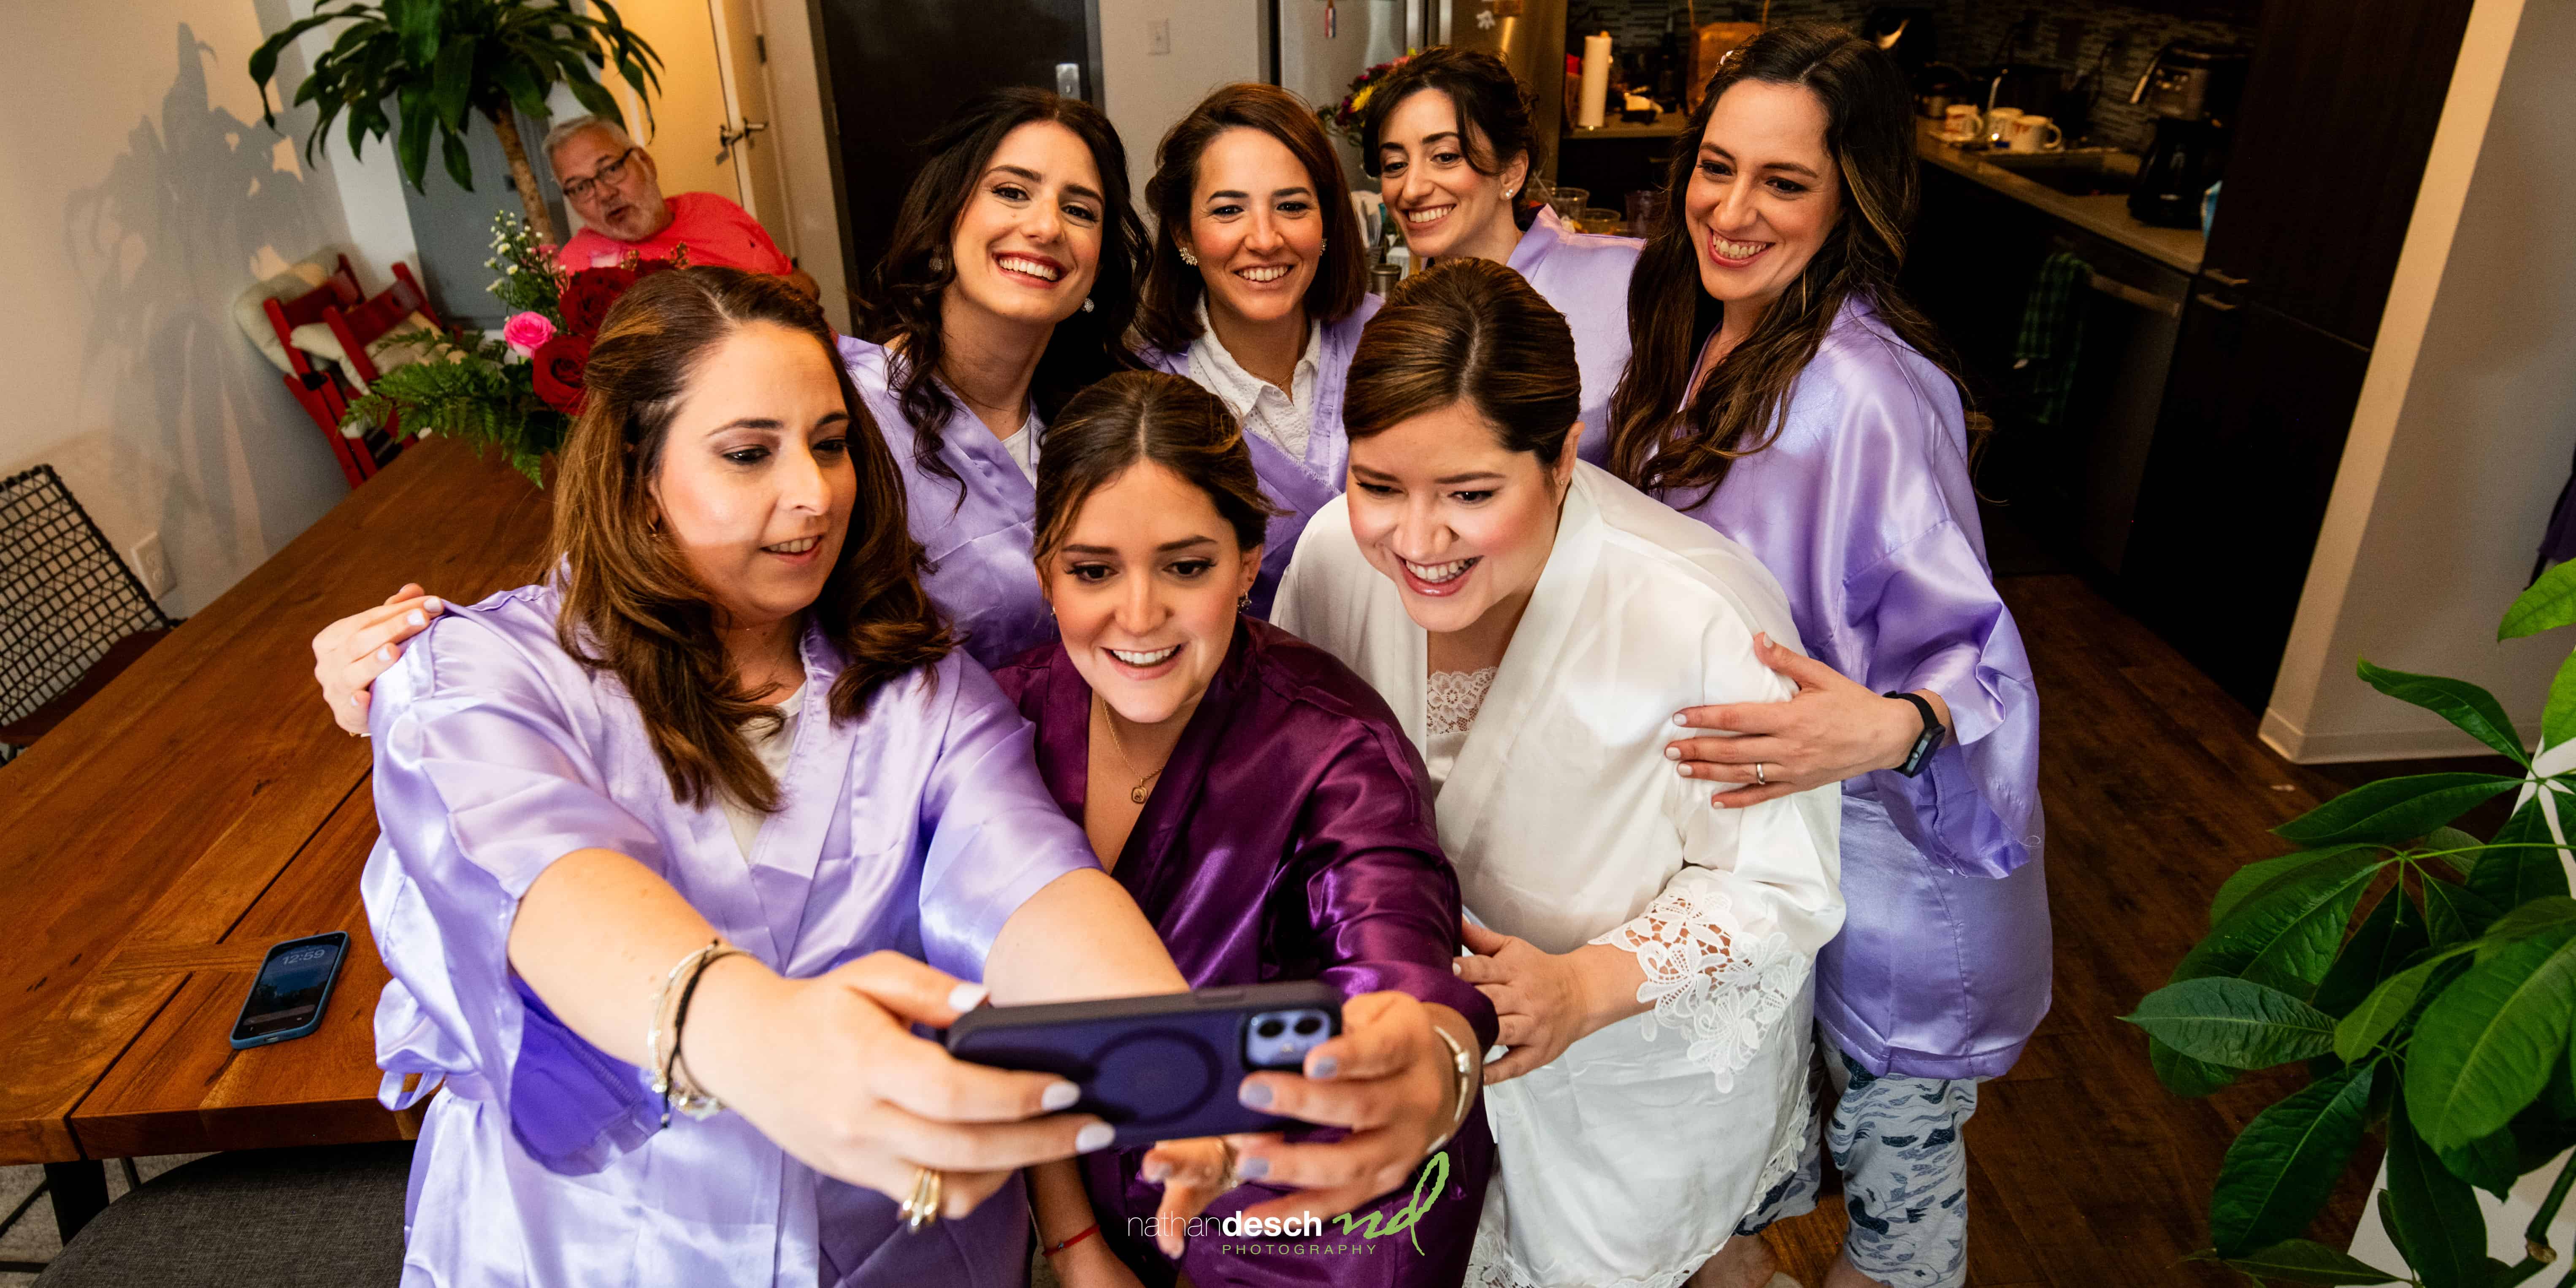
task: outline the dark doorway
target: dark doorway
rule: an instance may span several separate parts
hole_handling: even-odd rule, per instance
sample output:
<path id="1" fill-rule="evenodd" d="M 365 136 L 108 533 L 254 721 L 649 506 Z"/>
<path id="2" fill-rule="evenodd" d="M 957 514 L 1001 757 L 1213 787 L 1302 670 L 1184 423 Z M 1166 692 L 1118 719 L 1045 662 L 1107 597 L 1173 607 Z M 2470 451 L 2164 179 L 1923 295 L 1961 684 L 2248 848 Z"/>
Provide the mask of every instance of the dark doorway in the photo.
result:
<path id="1" fill-rule="evenodd" d="M 1027 84 L 1100 101 L 1095 0 L 975 0 L 974 4 L 918 0 L 814 0 L 825 93 L 829 96 L 844 213 L 844 262 L 853 290 L 884 249 L 904 193 L 923 159 L 921 143 L 959 104 L 988 89 Z"/>

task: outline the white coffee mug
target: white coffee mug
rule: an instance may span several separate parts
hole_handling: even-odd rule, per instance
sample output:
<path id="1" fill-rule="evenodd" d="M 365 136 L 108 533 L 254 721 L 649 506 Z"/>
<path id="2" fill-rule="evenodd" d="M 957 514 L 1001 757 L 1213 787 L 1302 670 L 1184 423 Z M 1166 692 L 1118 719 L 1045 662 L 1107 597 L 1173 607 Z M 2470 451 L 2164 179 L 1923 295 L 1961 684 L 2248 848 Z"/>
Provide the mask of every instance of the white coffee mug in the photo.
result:
<path id="1" fill-rule="evenodd" d="M 1979 134 L 1982 141 L 1993 148 L 2009 148 L 2011 141 L 2012 123 L 2023 115 L 2022 110 L 2008 107 L 1997 107 L 1985 115 Z"/>
<path id="2" fill-rule="evenodd" d="M 2020 115 L 2011 121 L 2009 127 L 2009 150 L 2018 153 L 2030 153 L 2061 150 L 2063 146 L 2063 131 L 2044 116 L 2032 115 Z"/>
<path id="3" fill-rule="evenodd" d="M 1956 139 L 1964 139 L 1976 137 L 1984 127 L 1985 122 L 1972 103 L 1954 103 L 1947 106 L 1943 118 L 1943 132 L 1945 136 Z"/>

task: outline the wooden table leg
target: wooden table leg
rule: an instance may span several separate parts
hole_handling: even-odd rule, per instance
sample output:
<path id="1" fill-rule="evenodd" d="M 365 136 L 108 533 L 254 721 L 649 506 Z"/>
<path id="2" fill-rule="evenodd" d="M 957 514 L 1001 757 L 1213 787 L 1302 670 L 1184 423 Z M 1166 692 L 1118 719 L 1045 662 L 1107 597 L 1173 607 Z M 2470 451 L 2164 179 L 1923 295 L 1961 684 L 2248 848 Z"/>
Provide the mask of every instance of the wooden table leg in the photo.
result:
<path id="1" fill-rule="evenodd" d="M 72 1162 L 44 1164 L 48 1190 L 62 1242 L 67 1245 L 89 1221 L 103 1211 L 108 1202 L 103 1164 L 93 1159 Z"/>

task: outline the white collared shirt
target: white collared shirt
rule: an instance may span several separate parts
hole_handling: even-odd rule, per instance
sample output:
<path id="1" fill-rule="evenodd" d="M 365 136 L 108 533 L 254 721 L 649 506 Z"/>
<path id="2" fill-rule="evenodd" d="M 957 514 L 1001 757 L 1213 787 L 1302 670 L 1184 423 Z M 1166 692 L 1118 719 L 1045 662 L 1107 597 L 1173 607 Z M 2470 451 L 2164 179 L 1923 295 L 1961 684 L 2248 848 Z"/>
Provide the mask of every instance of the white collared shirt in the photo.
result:
<path id="1" fill-rule="evenodd" d="M 1322 343 L 1320 323 L 1310 320 L 1308 334 L 1292 376 L 1291 389 L 1284 391 L 1246 370 L 1222 344 L 1209 321 L 1204 295 L 1196 308 L 1200 333 L 1188 350 L 1187 376 L 1217 395 L 1237 417 L 1245 431 L 1266 438 L 1296 461 L 1304 461 L 1311 435 L 1311 413 L 1320 376 L 1319 356 Z"/>

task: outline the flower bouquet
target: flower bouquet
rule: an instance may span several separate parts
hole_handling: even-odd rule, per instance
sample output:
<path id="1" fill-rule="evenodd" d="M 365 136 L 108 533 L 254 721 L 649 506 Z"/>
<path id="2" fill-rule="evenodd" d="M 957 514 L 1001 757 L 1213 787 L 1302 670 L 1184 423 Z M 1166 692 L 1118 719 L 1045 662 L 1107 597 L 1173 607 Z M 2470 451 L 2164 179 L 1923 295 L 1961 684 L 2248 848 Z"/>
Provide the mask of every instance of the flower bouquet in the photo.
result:
<path id="1" fill-rule="evenodd" d="M 1337 104 L 1315 110 L 1318 118 L 1327 130 L 1357 147 L 1361 141 L 1361 121 L 1368 103 L 1376 87 L 1398 67 L 1410 59 L 1415 51 L 1408 51 L 1405 55 L 1368 68 L 1355 77 L 1345 95 Z"/>
<path id="2" fill-rule="evenodd" d="M 351 404 L 342 425 L 345 432 L 382 424 L 397 436 L 444 433 L 502 453 L 512 467 L 542 487 L 541 460 L 560 447 L 583 401 L 583 373 L 593 338 L 616 299 L 645 275 L 685 266 L 683 260 L 644 260 L 630 254 L 623 264 L 566 272 L 554 263 L 551 250 L 517 214 L 496 215 L 491 266 L 502 273 L 487 289 L 513 312 L 496 338 L 472 330 L 439 338 L 419 360 L 384 374 Z"/>

